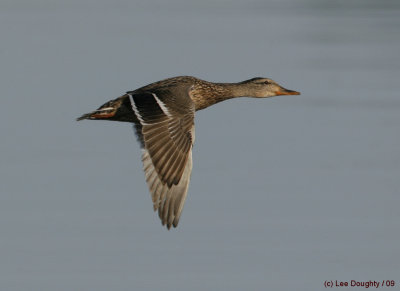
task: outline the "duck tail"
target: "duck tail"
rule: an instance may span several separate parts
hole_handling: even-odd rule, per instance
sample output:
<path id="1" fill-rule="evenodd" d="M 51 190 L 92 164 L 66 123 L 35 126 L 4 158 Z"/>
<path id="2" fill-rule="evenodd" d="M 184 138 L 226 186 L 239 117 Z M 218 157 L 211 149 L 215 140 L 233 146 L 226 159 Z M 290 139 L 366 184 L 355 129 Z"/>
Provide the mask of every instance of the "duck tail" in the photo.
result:
<path id="1" fill-rule="evenodd" d="M 92 120 L 101 119 L 109 119 L 114 116 L 116 112 L 115 108 L 114 108 L 108 107 L 110 108 L 105 108 L 96 110 L 92 112 L 84 114 L 76 119 L 78 121 L 80 121 L 86 119 Z"/>
<path id="2" fill-rule="evenodd" d="M 80 121 L 86 119 L 91 119 L 91 117 L 92 113 L 87 113 L 85 114 L 84 114 L 81 116 L 77 118 L 76 117 L 76 121 Z"/>
<path id="3" fill-rule="evenodd" d="M 103 119 L 112 119 L 116 113 L 120 104 L 120 102 L 115 102 L 117 101 L 113 100 L 106 103 L 101 106 L 96 110 L 89 113 L 84 114 L 76 119 L 78 121 L 86 119 L 92 120 Z"/>

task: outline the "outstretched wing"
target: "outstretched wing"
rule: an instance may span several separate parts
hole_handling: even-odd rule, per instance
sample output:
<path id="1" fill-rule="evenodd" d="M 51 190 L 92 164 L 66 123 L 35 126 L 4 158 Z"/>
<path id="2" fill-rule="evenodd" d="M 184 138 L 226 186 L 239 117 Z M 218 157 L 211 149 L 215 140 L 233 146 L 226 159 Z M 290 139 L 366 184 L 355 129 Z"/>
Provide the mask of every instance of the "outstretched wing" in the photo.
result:
<path id="1" fill-rule="evenodd" d="M 163 225 L 167 225 L 168 229 L 172 226 L 177 227 L 186 197 L 192 168 L 192 148 L 194 140 L 194 106 L 188 95 L 186 102 L 179 102 L 181 107 L 177 108 L 168 105 L 167 99 L 160 93 L 158 97 L 155 93 L 133 93 L 128 93 L 133 110 L 141 125 L 135 126 L 137 133 L 144 147 L 142 158 L 147 183 L 152 196 L 154 210 L 158 210 L 159 215 Z"/>

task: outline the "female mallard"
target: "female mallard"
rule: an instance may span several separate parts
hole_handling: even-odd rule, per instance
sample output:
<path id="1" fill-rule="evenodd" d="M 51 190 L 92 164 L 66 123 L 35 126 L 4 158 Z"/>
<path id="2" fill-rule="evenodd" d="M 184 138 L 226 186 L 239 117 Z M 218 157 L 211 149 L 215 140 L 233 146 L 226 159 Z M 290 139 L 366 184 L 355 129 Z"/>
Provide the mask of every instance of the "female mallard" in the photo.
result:
<path id="1" fill-rule="evenodd" d="M 143 150 L 142 159 L 147 183 L 152 197 L 154 209 L 158 211 L 162 224 L 166 224 L 168 229 L 172 226 L 177 227 L 186 197 L 192 168 L 192 147 L 195 139 L 194 122 L 195 111 L 203 109 L 214 104 L 231 98 L 248 96 L 258 98 L 263 98 L 281 95 L 299 95 L 300 93 L 282 87 L 272 80 L 267 78 L 255 78 L 237 83 L 212 83 L 188 76 L 180 76 L 159 81 L 129 92 L 118 98 L 106 103 L 93 112 L 85 114 L 77 119 L 78 121 L 84 119 L 121 121 L 134 123 L 137 136 Z"/>

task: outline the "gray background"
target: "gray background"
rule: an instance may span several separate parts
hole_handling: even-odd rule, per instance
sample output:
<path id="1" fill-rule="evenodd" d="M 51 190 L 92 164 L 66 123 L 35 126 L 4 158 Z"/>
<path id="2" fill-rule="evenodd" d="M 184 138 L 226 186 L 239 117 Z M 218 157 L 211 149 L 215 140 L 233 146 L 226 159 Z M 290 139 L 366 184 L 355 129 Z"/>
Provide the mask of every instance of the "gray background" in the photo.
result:
<path id="1" fill-rule="evenodd" d="M 400 285 L 400 195 L 400 102 L 399 97 L 400 1 L 235 0 L 169 1 L 92 1 L 0 0 L 1 111 L 0 116 L 0 290 L 322 290 L 324 280 L 397 280 Z M 197 114 L 193 175 L 188 197 L 178 229 L 167 231 L 154 213 L 141 168 L 140 150 L 129 125 L 109 122 L 74 122 L 76 117 L 129 90 L 157 80 L 178 75 L 193 75 L 210 81 L 233 82 L 257 76 L 270 77 L 290 89 L 301 91 L 302 96 L 285 96 L 264 100 L 243 98 L 224 102 Z"/>

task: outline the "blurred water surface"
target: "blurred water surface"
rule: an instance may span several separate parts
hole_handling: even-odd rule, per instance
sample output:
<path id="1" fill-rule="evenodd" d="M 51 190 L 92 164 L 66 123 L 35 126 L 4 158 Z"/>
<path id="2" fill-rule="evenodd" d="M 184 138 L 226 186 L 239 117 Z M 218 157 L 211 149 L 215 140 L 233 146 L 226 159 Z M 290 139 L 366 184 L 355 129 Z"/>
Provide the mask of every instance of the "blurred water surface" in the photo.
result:
<path id="1" fill-rule="evenodd" d="M 399 97 L 400 5 L 398 1 L 240 1 L 236 0 L 212 1 L 97 1 L 3 0 L 0 4 L 0 81 L 2 93 L 0 160 L 0 290 L 322 290 L 324 280 L 398 280 L 400 256 L 399 242 L 400 168 L 400 101 Z M 75 122 L 74 118 L 127 91 L 157 80 L 176 75 L 193 75 L 210 81 L 233 82 L 257 76 L 270 77 L 290 89 L 301 91 L 302 96 L 285 96 L 264 100 L 242 98 L 225 102 L 197 114 L 192 182 L 179 228 L 167 232 L 154 213 L 141 169 L 140 151 L 129 125 L 107 122 Z"/>

